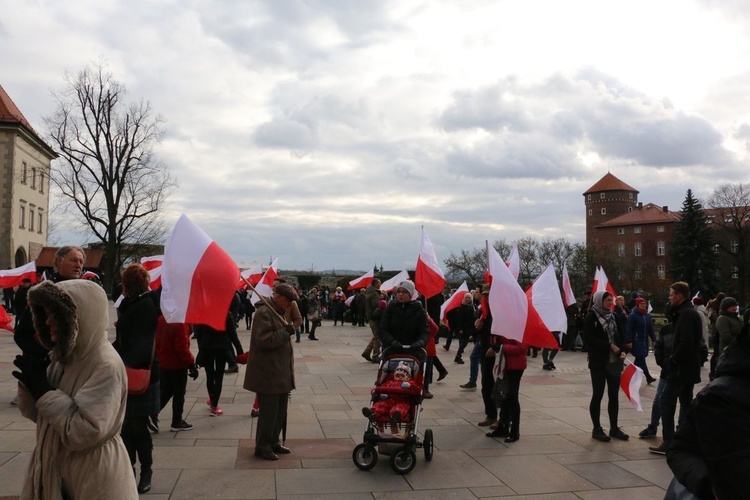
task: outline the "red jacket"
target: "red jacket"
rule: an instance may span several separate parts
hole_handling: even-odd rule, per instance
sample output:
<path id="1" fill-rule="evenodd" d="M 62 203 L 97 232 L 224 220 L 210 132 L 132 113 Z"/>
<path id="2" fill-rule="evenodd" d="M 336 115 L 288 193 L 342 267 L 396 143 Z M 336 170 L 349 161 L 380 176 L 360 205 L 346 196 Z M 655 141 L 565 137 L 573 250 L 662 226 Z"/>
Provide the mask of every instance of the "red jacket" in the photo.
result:
<path id="1" fill-rule="evenodd" d="M 436 336 L 439 331 L 439 327 L 432 319 L 428 317 L 429 339 L 428 343 L 425 347 L 426 352 L 428 356 L 433 357 L 437 356 L 436 347 Z"/>
<path id="2" fill-rule="evenodd" d="M 500 337 L 506 362 L 506 370 L 525 370 L 527 367 L 527 353 L 528 347 L 525 345 L 515 340 L 507 339 L 503 337 Z"/>
<path id="3" fill-rule="evenodd" d="M 180 323 L 167 324 L 163 316 L 159 316 L 157 323 L 156 334 L 156 348 L 160 367 L 166 370 L 179 370 L 186 369 L 193 365 L 195 360 L 190 350 L 190 331 L 188 325 Z"/>

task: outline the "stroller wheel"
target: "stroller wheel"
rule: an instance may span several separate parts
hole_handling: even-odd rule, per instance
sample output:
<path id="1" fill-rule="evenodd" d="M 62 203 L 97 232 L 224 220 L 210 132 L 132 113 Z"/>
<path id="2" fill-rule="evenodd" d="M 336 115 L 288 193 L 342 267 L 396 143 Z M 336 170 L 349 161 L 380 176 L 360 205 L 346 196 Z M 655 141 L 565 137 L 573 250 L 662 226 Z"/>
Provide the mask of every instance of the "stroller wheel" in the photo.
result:
<path id="1" fill-rule="evenodd" d="M 416 466 L 416 453 L 411 448 L 405 447 L 398 447 L 390 456 L 390 466 L 397 474 L 404 475 L 411 471 Z"/>
<path id="2" fill-rule="evenodd" d="M 423 444 L 425 459 L 427 461 L 431 461 L 433 454 L 433 433 L 431 429 L 426 429 L 424 435 L 424 439 Z"/>
<path id="3" fill-rule="evenodd" d="M 367 471 L 373 468 L 377 464 L 378 456 L 377 450 L 372 445 L 363 443 L 358 445 L 354 448 L 352 457 L 355 465 L 361 470 Z"/>

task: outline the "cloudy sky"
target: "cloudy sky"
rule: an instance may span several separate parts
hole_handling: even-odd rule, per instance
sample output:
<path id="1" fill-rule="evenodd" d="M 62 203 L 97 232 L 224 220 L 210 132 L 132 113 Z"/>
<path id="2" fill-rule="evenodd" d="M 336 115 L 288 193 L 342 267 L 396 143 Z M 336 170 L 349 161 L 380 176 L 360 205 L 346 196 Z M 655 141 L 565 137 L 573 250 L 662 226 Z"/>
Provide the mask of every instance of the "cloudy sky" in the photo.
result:
<path id="1" fill-rule="evenodd" d="M 65 71 L 75 73 L 93 61 L 105 60 L 132 100 L 146 99 L 166 121 L 158 154 L 180 183 L 166 214 L 171 223 L 184 212 L 241 263 L 278 257 L 281 269 L 366 269 L 375 264 L 391 269 L 415 268 L 423 224 L 441 261 L 458 250 L 483 246 L 485 240 L 556 237 L 585 241 L 583 192 L 609 170 L 641 192 L 639 200 L 679 208 L 689 187 L 702 198 L 723 182 L 750 182 L 750 4 L 739 0 L 587 1 L 530 0 L 420 1 L 318 0 L 292 1 L 0 0 L 0 82 L 35 128 L 39 130 L 56 105 L 49 91 L 62 88 Z"/>

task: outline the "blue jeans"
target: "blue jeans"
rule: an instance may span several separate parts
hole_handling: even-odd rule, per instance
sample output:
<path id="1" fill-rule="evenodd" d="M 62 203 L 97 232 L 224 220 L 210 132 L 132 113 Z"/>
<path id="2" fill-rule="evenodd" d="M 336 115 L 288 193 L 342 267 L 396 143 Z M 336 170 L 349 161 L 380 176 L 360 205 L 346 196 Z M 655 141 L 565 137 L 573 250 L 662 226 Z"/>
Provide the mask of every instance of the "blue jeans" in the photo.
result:
<path id="1" fill-rule="evenodd" d="M 470 374 L 469 383 L 476 384 L 478 376 L 480 364 L 483 354 L 481 351 L 480 343 L 477 342 L 474 346 L 470 355 Z"/>
<path id="2" fill-rule="evenodd" d="M 660 398 L 667 380 L 660 378 L 657 387 L 656 392 L 653 403 L 651 413 L 651 421 L 650 426 L 657 430 L 661 417 L 660 402 Z"/>
<path id="3" fill-rule="evenodd" d="M 675 430 L 674 418 L 677 402 L 679 399 L 681 409 L 678 421 L 678 426 L 683 420 L 684 414 L 693 398 L 693 392 L 694 384 L 681 384 L 676 374 L 668 377 L 659 399 L 660 410 L 663 429 L 663 441 L 668 444 L 672 442 Z"/>

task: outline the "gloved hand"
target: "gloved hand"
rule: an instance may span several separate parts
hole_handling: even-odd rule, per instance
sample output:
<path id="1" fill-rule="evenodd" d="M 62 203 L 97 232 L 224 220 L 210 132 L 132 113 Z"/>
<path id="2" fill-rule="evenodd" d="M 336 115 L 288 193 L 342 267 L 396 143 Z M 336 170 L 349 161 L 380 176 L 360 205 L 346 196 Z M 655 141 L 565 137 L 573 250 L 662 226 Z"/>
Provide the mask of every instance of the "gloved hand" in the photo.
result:
<path id="1" fill-rule="evenodd" d="M 194 364 L 188 368 L 189 376 L 194 380 L 195 380 L 199 377 L 199 372 L 197 366 Z"/>
<path id="2" fill-rule="evenodd" d="M 236 355 L 235 360 L 238 364 L 242 364 L 246 366 L 249 354 L 249 351 L 238 355 Z"/>
<path id="3" fill-rule="evenodd" d="M 395 349 L 403 349 L 403 348 L 402 344 L 398 341 L 397 340 L 393 340 L 390 346 Z"/>
<path id="4" fill-rule="evenodd" d="M 22 371 L 13 371 L 12 375 L 20 381 L 29 391 L 34 399 L 37 400 L 47 392 L 54 389 L 49 383 L 47 377 L 47 368 L 49 364 L 49 359 L 38 360 L 25 355 L 17 355 L 14 361 L 14 365 Z"/>
<path id="5" fill-rule="evenodd" d="M 411 345 L 412 348 L 420 348 L 424 347 L 424 345 L 423 341 L 419 340 L 414 342 Z"/>
<path id="6" fill-rule="evenodd" d="M 296 333 L 296 332 L 293 325 L 289 325 L 289 324 L 284 326 L 284 330 L 286 330 L 289 334 L 290 335 L 295 335 Z"/>

